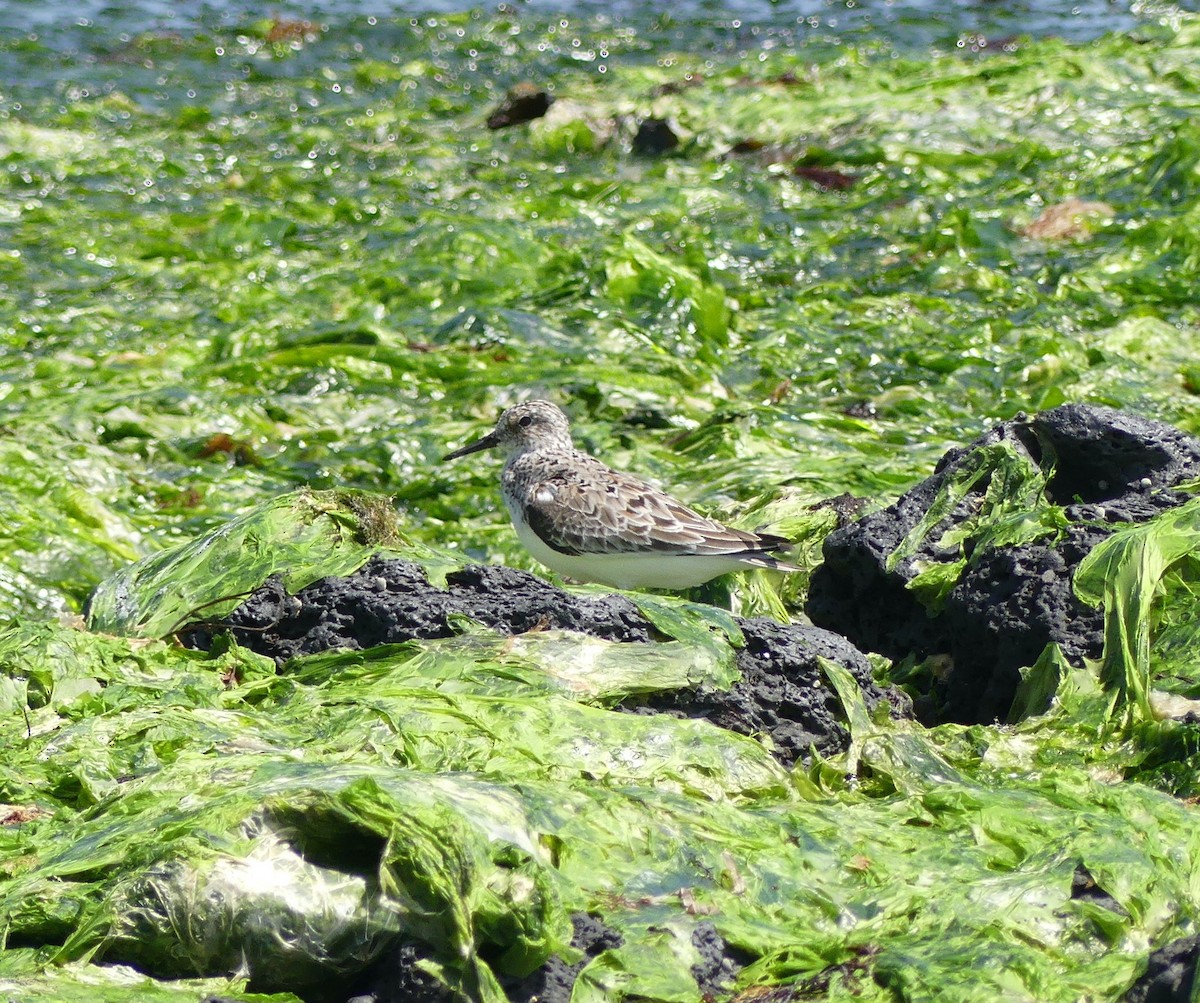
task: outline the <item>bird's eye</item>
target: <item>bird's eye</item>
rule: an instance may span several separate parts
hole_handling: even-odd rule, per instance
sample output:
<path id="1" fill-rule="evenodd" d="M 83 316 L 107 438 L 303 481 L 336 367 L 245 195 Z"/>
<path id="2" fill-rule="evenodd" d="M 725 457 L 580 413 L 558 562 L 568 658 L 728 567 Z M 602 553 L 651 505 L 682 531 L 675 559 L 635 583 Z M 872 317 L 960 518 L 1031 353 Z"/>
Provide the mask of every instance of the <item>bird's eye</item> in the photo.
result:
<path id="1" fill-rule="evenodd" d="M 530 426 L 533 422 L 532 416 L 526 415 L 520 418 L 518 423 L 521 427 L 525 428 Z"/>

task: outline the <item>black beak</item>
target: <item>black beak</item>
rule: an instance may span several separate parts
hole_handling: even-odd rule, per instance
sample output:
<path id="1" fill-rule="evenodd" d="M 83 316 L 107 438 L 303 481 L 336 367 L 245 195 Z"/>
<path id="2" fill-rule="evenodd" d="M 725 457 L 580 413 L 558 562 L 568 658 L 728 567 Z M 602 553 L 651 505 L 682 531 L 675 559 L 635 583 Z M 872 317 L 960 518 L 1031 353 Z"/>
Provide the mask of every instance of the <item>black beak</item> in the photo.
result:
<path id="1" fill-rule="evenodd" d="M 496 446 L 499 441 L 498 435 L 494 431 L 472 443 L 447 454 L 443 458 L 443 462 L 449 461 L 479 451 L 485 450 Z"/>

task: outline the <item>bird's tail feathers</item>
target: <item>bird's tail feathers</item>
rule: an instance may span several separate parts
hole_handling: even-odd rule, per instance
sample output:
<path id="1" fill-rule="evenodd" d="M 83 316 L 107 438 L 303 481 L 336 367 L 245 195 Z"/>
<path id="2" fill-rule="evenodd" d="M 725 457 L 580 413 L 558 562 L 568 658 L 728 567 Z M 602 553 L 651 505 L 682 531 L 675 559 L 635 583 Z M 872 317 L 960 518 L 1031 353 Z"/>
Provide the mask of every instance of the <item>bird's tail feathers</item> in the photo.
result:
<path id="1" fill-rule="evenodd" d="M 801 572 L 802 568 L 775 557 L 760 553 L 754 553 L 743 556 L 741 562 L 749 566 L 758 567 L 788 573 Z"/>
<path id="2" fill-rule="evenodd" d="M 756 536 L 759 546 L 755 549 L 770 552 L 791 549 L 794 545 L 792 541 L 784 537 L 773 534 L 756 532 L 752 535 Z"/>

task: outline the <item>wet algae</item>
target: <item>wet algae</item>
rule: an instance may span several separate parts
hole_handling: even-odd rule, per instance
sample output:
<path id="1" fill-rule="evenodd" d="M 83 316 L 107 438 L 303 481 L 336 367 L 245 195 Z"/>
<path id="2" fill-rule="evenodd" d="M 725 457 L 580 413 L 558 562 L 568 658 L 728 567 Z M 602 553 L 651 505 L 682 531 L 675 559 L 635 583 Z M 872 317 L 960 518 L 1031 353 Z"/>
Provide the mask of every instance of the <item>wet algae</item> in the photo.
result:
<path id="1" fill-rule="evenodd" d="M 177 643 L 182 627 L 220 622 L 274 575 L 280 601 L 381 556 L 415 562 L 435 587 L 478 561 L 534 571 L 499 509 L 495 467 L 442 468 L 436 460 L 523 392 L 551 396 L 569 407 L 585 447 L 725 519 L 792 534 L 810 571 L 840 516 L 821 503 L 850 491 L 880 511 L 996 422 L 1078 401 L 1124 408 L 1196 434 L 1200 20 L 1148 5 L 1105 34 L 921 20 L 674 15 L 613 9 L 563 17 L 534 5 L 415 17 L 335 9 L 310 21 L 230 9 L 192 23 L 124 7 L 61 22 L 0 9 L 0 498 L 1 992 L 11 1000 L 518 998 L 699 1000 L 703 992 L 757 999 L 1115 1000 L 1187 958 L 1198 915 L 1195 502 L 1114 528 L 1073 569 L 1075 599 L 1104 618 L 1099 656 L 1047 646 L 1021 668 L 1011 723 L 917 725 L 871 695 L 889 680 L 925 693 L 937 663 L 819 664 L 842 739 L 782 762 L 766 737 L 686 715 L 619 713 L 630 694 L 666 709 L 687 686 L 727 691 L 755 638 L 706 602 L 631 597 L 654 631 L 628 642 L 540 628 L 514 638 L 455 612 L 452 636 L 275 661 L 215 630 L 205 651 Z M 971 524 L 982 551 L 914 569 L 923 608 L 935 608 L 995 544 L 1043 545 L 1066 534 L 1059 511 L 1090 499 L 1044 497 L 1045 474 L 1001 449 L 956 485 L 998 517 Z M 692 600 L 727 600 L 749 614 L 804 607 L 809 575 L 731 583 Z M 518 84 L 547 93 L 538 118 L 489 130 L 488 119 Z M 893 561 L 928 557 L 919 533 Z"/>

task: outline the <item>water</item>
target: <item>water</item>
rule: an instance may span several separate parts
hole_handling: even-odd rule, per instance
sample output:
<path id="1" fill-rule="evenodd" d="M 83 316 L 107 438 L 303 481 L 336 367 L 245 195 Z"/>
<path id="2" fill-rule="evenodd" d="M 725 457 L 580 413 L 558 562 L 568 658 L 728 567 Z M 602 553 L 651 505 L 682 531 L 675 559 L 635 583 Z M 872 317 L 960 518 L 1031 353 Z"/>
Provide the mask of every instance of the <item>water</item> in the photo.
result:
<path id="1" fill-rule="evenodd" d="M 263 61 L 234 57 L 247 35 L 261 37 L 273 19 L 305 20 L 320 25 L 322 43 L 270 73 L 299 74 L 323 65 L 347 70 L 364 59 L 394 59 L 412 46 L 413 33 L 443 35 L 440 49 L 454 49 L 457 39 L 438 22 L 487 33 L 489 24 L 511 22 L 514 29 L 546 40 L 542 74 L 547 81 L 575 68 L 572 38 L 583 51 L 612 49 L 615 61 L 651 62 L 670 51 L 750 59 L 770 51 L 798 54 L 817 63 L 836 56 L 836 48 L 850 44 L 882 54 L 906 55 L 954 51 L 955 47 L 981 51 L 1015 37 L 1058 36 L 1079 44 L 1108 33 L 1126 33 L 1175 9 L 1158 1 L 1073 3 L 1068 0 L 969 0 L 950 5 L 932 0 L 777 0 L 698 0 L 650 6 L 635 0 L 519 0 L 468 7 L 460 0 L 431 0 L 414 19 L 413 5 L 395 0 L 326 0 L 314 3 L 182 2 L 167 0 L 84 0 L 73 3 L 0 0 L 0 112 L 24 114 L 64 95 L 98 95 L 117 90 L 146 105 L 160 106 L 182 100 L 188 88 L 171 86 L 170 80 L 191 80 L 196 88 L 230 86 L 263 68 Z M 529 71 L 493 58 L 487 67 L 497 86 L 505 86 Z"/>
<path id="2" fill-rule="evenodd" d="M 1042 0 L 997 4 L 991 0 L 947 4 L 933 0 L 778 0 L 774 3 L 757 0 L 696 1 L 648 6 L 635 0 L 588 0 L 566 3 L 561 0 L 526 0 L 514 3 L 477 5 L 485 16 L 506 8 L 521 14 L 551 14 L 568 11 L 573 19 L 603 20 L 635 26 L 668 19 L 681 26 L 790 35 L 801 41 L 812 36 L 873 33 L 904 46 L 935 44 L 965 32 L 993 37 L 1058 35 L 1073 41 L 1086 41 L 1108 32 L 1126 32 L 1161 11 L 1162 5 Z M 284 3 L 272 4 L 171 2 L 167 0 L 81 0 L 70 4 L 29 0 L 0 0 L 0 39 L 36 36 L 39 43 L 55 49 L 87 49 L 96 41 L 155 32 L 216 32 L 274 15 L 332 24 L 373 16 L 382 20 L 413 17 L 414 5 L 396 0 L 336 0 L 310 4 Z M 467 5 L 453 0 L 432 0 L 421 7 L 422 17 L 467 10 Z"/>

